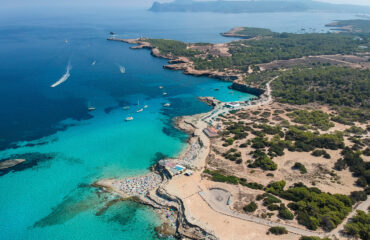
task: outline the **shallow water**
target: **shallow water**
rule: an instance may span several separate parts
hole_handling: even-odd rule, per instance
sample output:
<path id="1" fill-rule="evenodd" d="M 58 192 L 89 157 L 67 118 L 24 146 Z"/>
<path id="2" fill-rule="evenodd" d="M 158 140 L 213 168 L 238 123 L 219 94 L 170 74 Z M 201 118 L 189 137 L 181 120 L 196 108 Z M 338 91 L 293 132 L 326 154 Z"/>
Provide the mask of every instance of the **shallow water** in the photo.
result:
<path id="1" fill-rule="evenodd" d="M 259 27 L 269 27 L 273 30 L 295 32 L 303 28 L 325 29 L 323 25 L 335 19 L 346 19 L 353 16 L 315 13 L 263 14 L 236 14 L 152 13 L 140 10 L 133 11 L 105 9 L 68 12 L 51 10 L 47 13 L 43 11 L 3 13 L 0 18 L 0 110 L 0 160 L 20 155 L 32 160 L 29 165 L 21 166 L 0 176 L 0 230 L 5 239 L 157 239 L 153 228 L 160 223 L 158 217 L 149 208 L 129 202 L 118 203 L 104 211 L 100 211 L 109 200 L 107 195 L 99 194 L 87 185 L 100 178 L 128 176 L 147 172 L 149 167 L 161 156 L 175 156 L 185 147 L 186 135 L 172 127 L 171 122 L 172 117 L 209 111 L 209 107 L 197 100 L 197 96 L 213 96 L 222 101 L 246 100 L 254 96 L 227 89 L 229 83 L 208 78 L 187 76 L 179 72 L 162 69 L 167 60 L 152 57 L 147 50 L 130 50 L 128 44 L 106 41 L 109 31 L 115 31 L 119 37 L 137 37 L 141 34 L 151 37 L 176 39 L 194 42 L 223 42 L 233 40 L 221 37 L 219 33 L 240 25 Z M 68 62 L 72 67 L 69 78 L 54 88 L 49 87 L 65 74 Z M 150 106 L 141 113 L 135 112 L 145 105 Z M 123 121 L 127 116 L 133 116 L 134 120 L 130 122 Z M 96 111 L 89 112 L 87 107 L 96 107 Z M 119 66 L 125 66 L 125 74 L 121 72 Z M 170 108 L 162 107 L 167 102 L 171 103 Z M 130 110 L 124 110 L 123 106 L 130 106 Z"/>

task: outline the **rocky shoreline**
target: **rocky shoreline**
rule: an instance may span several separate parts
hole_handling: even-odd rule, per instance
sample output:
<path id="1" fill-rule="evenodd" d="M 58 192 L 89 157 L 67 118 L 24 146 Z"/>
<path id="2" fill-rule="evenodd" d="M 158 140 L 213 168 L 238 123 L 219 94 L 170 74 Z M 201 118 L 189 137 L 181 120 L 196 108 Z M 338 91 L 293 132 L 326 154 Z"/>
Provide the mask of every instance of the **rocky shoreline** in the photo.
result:
<path id="1" fill-rule="evenodd" d="M 244 75 L 235 71 L 231 70 L 224 72 L 215 71 L 207 70 L 198 70 L 194 68 L 193 63 L 189 58 L 185 57 L 174 57 L 170 55 L 165 55 L 160 53 L 159 49 L 152 47 L 150 43 L 145 41 L 145 38 L 131 39 L 127 39 L 113 38 L 113 37 L 106 40 L 113 41 L 123 42 L 131 44 L 136 44 L 136 46 L 129 47 L 132 49 L 150 49 L 152 56 L 160 58 L 169 59 L 168 65 L 164 65 L 163 68 L 173 70 L 183 71 L 183 73 L 187 75 L 198 76 L 204 76 L 213 78 L 229 82 L 233 82 L 231 88 L 235 90 L 259 96 L 263 94 L 265 90 L 258 88 L 252 87 L 248 85 L 243 81 Z"/>
<path id="2" fill-rule="evenodd" d="M 6 160 L 2 162 L 0 162 L 0 170 L 3 170 L 14 167 L 15 166 L 25 162 L 27 160 L 23 159 L 8 159 L 10 160 Z"/>

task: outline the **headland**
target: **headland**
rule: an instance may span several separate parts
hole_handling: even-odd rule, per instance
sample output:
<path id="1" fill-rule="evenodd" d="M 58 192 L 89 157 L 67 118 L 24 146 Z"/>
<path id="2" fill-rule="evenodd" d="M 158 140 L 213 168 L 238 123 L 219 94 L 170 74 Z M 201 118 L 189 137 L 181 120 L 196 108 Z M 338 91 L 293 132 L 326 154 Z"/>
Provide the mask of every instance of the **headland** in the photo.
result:
<path id="1" fill-rule="evenodd" d="M 190 135 L 188 147 L 175 159 L 161 159 L 148 175 L 125 179 L 98 180 L 94 185 L 119 195 L 124 199 L 129 198 L 151 206 L 161 211 L 165 221 L 164 229 L 180 238 L 193 239 L 300 239 L 304 236 L 313 237 L 307 239 L 336 238 L 346 239 L 351 237 L 349 221 L 360 211 L 367 212 L 370 201 L 367 197 L 369 186 L 365 174 L 370 157 L 368 126 L 370 122 L 369 101 L 370 53 L 365 50 L 370 46 L 370 36 L 363 36 L 359 39 L 351 35 L 333 34 L 274 34 L 268 37 L 264 36 L 222 44 L 210 44 L 206 43 L 188 44 L 171 40 L 142 38 L 136 39 L 109 38 L 108 40 L 137 44 L 133 49 L 150 49 L 153 56 L 169 59 L 169 64 L 164 67 L 196 76 L 207 76 L 233 82 L 232 88 L 258 95 L 257 99 L 245 102 L 224 103 L 208 97 L 200 99 L 214 108 L 210 112 L 196 115 L 179 117 L 175 121 L 176 126 Z M 321 47 L 315 47 L 316 40 Z M 325 200 L 325 206 L 319 203 Z"/>

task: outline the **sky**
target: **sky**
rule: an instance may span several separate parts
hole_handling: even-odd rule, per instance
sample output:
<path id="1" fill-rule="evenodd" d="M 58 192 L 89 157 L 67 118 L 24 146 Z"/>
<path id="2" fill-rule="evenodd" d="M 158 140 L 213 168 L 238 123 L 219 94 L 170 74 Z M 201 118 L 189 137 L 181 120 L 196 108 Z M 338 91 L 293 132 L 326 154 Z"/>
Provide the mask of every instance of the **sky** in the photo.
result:
<path id="1" fill-rule="evenodd" d="M 130 7 L 147 8 L 151 6 L 154 0 L 0 0 L 0 4 L 4 7 L 5 6 L 15 7 L 28 6 L 35 6 L 39 5 L 44 6 L 87 6 L 85 5 L 92 6 L 115 6 Z M 342 3 L 364 5 L 370 5 L 370 0 L 318 0 L 321 1 L 336 3 Z M 161 2 L 170 2 L 173 0 L 155 0 Z"/>
<path id="2" fill-rule="evenodd" d="M 370 0 L 325 0 L 325 2 L 335 3 L 344 4 L 351 4 L 366 5 L 370 5 Z"/>

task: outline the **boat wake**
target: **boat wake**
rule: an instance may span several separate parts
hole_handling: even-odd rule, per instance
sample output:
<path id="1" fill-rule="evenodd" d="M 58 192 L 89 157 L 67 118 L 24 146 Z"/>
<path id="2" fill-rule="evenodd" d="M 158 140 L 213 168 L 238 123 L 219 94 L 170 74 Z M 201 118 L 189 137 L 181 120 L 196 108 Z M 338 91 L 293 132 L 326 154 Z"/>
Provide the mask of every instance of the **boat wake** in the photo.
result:
<path id="1" fill-rule="evenodd" d="M 119 69 L 122 74 L 124 74 L 126 70 L 125 69 L 122 65 L 118 65 Z"/>
<path id="2" fill-rule="evenodd" d="M 65 74 L 56 82 L 49 87 L 53 88 L 61 84 L 67 80 L 70 76 L 70 71 L 72 67 L 71 67 L 70 63 L 68 63 Z"/>

